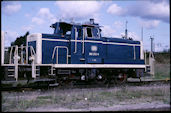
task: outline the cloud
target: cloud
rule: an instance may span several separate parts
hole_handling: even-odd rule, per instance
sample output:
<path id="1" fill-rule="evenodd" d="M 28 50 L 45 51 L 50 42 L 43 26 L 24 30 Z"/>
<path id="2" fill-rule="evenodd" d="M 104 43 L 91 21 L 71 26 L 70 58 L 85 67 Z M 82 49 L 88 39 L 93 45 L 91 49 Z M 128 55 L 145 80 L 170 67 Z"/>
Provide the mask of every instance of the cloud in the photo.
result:
<path id="1" fill-rule="evenodd" d="M 47 18 L 49 20 L 53 23 L 57 21 L 57 20 L 54 15 L 50 12 L 49 8 L 41 8 L 38 13 L 38 17 L 39 16 L 45 19 Z"/>
<path id="2" fill-rule="evenodd" d="M 10 1 L 6 2 L 2 2 L 2 12 L 6 15 L 12 15 L 14 13 L 18 12 L 21 8 L 21 4 L 17 3 L 19 2 L 13 2 Z"/>
<path id="3" fill-rule="evenodd" d="M 46 23 L 55 23 L 57 20 L 57 18 L 50 12 L 49 8 L 40 8 L 35 17 L 32 17 L 32 22 L 33 22 L 39 25 Z"/>
<path id="4" fill-rule="evenodd" d="M 7 30 L 2 32 L 6 33 L 5 34 L 4 40 L 5 42 L 5 46 L 10 46 L 11 44 L 11 42 L 15 41 L 16 38 L 20 36 L 19 35 L 17 32 L 9 30 Z"/>
<path id="5" fill-rule="evenodd" d="M 159 3 L 164 2 L 168 4 L 169 4 L 170 0 L 149 0 L 154 3 Z"/>
<path id="6" fill-rule="evenodd" d="M 25 14 L 25 17 L 29 18 L 30 16 L 31 18 L 31 14 Z"/>
<path id="7" fill-rule="evenodd" d="M 118 16 L 123 14 L 124 12 L 124 10 L 116 4 L 112 4 L 107 10 L 107 13 L 114 14 L 114 15 L 118 15 Z"/>
<path id="8" fill-rule="evenodd" d="M 91 17 L 93 18 L 95 23 L 101 23 L 101 21 L 102 21 L 100 17 L 102 16 L 98 13 L 95 14 Z"/>
<path id="9" fill-rule="evenodd" d="M 100 2 L 94 1 L 59 1 L 55 2 L 55 4 L 59 9 L 61 13 L 60 12 L 61 17 L 65 18 L 63 19 L 71 18 L 78 19 L 82 19 L 93 16 L 95 14 L 100 10 L 101 4 Z"/>
<path id="10" fill-rule="evenodd" d="M 40 8 L 39 12 L 38 13 L 39 16 L 46 17 L 51 17 L 52 15 L 50 12 L 49 8 Z"/>
<path id="11" fill-rule="evenodd" d="M 159 25 L 160 21 L 156 20 L 139 20 L 139 22 L 141 25 L 142 26 L 148 29 L 152 29 L 157 27 Z"/>
<path id="12" fill-rule="evenodd" d="M 108 37 L 119 38 L 123 38 L 121 37 L 125 35 L 125 33 L 123 33 L 123 32 L 119 34 L 120 33 L 116 33 L 116 31 L 113 27 L 113 26 L 108 25 L 104 25 L 101 29 L 102 29 L 102 37 Z M 128 37 L 132 38 L 134 40 L 141 40 L 141 38 L 134 32 L 128 32 Z M 121 24 L 120 21 L 115 22 Z"/>
<path id="13" fill-rule="evenodd" d="M 34 25 L 27 25 L 29 26 L 24 26 L 23 25 L 22 30 L 27 31 L 31 31 L 34 27 Z"/>
<path id="14" fill-rule="evenodd" d="M 132 38 L 134 40 L 141 40 L 141 38 L 134 32 L 128 32 L 128 39 L 129 37 Z M 124 34 L 122 31 L 121 36 L 125 36 L 125 32 Z"/>
<path id="15" fill-rule="evenodd" d="M 37 24 L 40 25 L 44 23 L 45 21 L 42 19 L 38 17 L 33 17 L 32 20 L 32 22 Z"/>
<path id="16" fill-rule="evenodd" d="M 124 8 L 119 6 L 115 4 L 112 4 L 107 10 L 108 13 L 111 14 L 121 16 L 130 16 L 144 18 L 142 19 L 158 20 L 168 23 L 170 23 L 169 18 L 170 16 L 169 3 L 163 0 L 158 0 L 161 2 L 154 2 L 154 0 L 152 1 L 142 1 L 136 2 L 132 4 L 127 6 Z"/>
<path id="17" fill-rule="evenodd" d="M 113 25 L 116 29 L 119 29 L 124 28 L 124 23 L 120 21 L 115 21 Z"/>
<path id="18" fill-rule="evenodd" d="M 143 3 L 143 4 L 140 8 L 139 10 L 135 10 L 130 13 L 132 16 L 136 16 L 136 15 L 142 18 L 147 19 L 154 19 L 161 20 L 161 21 L 169 23 L 169 15 L 170 17 L 169 10 L 169 4 L 168 4 L 164 2 L 157 3 L 151 2 L 146 2 L 148 1 L 144 2 Z M 137 5 L 140 6 L 140 3 Z"/>
<path id="19" fill-rule="evenodd" d="M 105 37 L 115 37 L 115 31 L 112 27 L 108 25 L 103 25 L 105 26 L 101 27 L 102 31 L 102 36 Z"/>
<path id="20" fill-rule="evenodd" d="M 128 37 L 132 38 L 134 40 L 141 40 L 141 38 L 134 32 L 128 32 Z"/>

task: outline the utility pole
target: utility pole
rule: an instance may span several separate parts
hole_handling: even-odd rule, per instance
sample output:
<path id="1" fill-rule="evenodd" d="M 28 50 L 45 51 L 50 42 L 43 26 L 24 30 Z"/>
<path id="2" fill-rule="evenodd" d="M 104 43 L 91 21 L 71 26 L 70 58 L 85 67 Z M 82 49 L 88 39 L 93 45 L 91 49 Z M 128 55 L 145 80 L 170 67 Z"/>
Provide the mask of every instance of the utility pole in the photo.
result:
<path id="1" fill-rule="evenodd" d="M 154 39 L 154 34 L 152 38 L 152 36 L 150 36 L 151 42 L 151 52 L 149 54 L 149 60 L 150 70 L 150 74 L 153 75 L 153 78 L 155 73 L 154 72 L 154 67 L 155 63 L 154 65 L 155 61 L 153 51 L 153 47 L 154 47 L 153 43 Z"/>
<path id="2" fill-rule="evenodd" d="M 150 35 L 151 43 L 151 52 L 153 52 L 153 43 L 154 37 L 151 37 Z"/>
<path id="3" fill-rule="evenodd" d="M 126 24 L 125 35 L 126 40 L 128 36 L 127 31 L 127 25 L 128 21 L 126 21 Z"/>
<path id="4" fill-rule="evenodd" d="M 143 41 L 143 27 L 142 25 L 141 34 L 141 41 Z"/>

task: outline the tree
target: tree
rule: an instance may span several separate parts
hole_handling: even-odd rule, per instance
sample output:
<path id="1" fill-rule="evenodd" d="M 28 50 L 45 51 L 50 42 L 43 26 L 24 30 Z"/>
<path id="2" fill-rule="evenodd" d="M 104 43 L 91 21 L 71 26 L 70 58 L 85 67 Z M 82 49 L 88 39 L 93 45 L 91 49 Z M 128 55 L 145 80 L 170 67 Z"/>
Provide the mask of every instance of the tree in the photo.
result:
<path id="1" fill-rule="evenodd" d="M 23 44 L 25 47 L 26 43 L 26 39 L 29 34 L 29 32 L 27 31 L 24 36 L 17 37 L 17 38 L 13 43 L 12 41 L 11 46 L 17 45 L 20 46 Z"/>

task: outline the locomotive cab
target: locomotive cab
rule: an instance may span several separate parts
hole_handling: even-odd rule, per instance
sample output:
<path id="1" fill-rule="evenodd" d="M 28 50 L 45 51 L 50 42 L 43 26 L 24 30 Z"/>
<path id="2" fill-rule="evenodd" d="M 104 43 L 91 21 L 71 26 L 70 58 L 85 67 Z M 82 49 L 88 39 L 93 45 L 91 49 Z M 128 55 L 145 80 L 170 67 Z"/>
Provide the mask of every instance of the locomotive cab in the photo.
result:
<path id="1" fill-rule="evenodd" d="M 77 24 L 72 24 L 64 22 L 56 22 L 56 23 L 51 25 L 50 27 L 54 28 L 54 34 L 60 35 L 61 37 L 70 36 L 71 36 L 71 34 L 77 35 L 78 38 L 83 37 L 81 36 L 85 35 L 85 39 L 99 39 L 101 38 L 101 34 L 100 31 L 101 31 L 98 25 L 98 24 L 93 23 L 95 22 L 81 25 Z M 85 32 L 83 35 L 83 31 L 85 28 Z"/>
<path id="2" fill-rule="evenodd" d="M 56 23 L 51 25 L 50 27 L 54 28 L 54 34 L 61 35 L 59 36 L 64 37 L 66 38 L 68 36 L 71 36 L 71 33 L 72 25 L 68 23 L 62 22 L 56 22 Z M 65 37 L 65 36 L 66 36 L 66 37 Z"/>
<path id="3" fill-rule="evenodd" d="M 73 26 L 73 30 L 71 44 L 71 64 L 89 64 L 102 63 L 102 51 L 101 51 L 103 46 L 101 42 L 103 40 L 101 39 L 100 26 L 98 24 L 94 24 L 96 23 L 90 21 L 89 23 L 80 25 L 75 25 Z"/>

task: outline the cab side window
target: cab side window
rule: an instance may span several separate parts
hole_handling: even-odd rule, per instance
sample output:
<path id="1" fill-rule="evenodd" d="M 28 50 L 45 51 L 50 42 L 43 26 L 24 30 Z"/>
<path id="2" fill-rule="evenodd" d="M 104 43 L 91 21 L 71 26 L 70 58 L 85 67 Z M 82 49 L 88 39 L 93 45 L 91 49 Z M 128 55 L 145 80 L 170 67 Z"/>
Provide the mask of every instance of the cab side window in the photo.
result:
<path id="1" fill-rule="evenodd" d="M 79 38 L 83 35 L 82 34 L 81 35 L 82 31 L 79 27 L 78 32 L 78 36 Z"/>
<path id="2" fill-rule="evenodd" d="M 87 28 L 87 35 L 88 37 L 92 37 L 92 32 L 91 28 Z"/>
<path id="3" fill-rule="evenodd" d="M 96 39 L 97 38 L 99 37 L 99 33 L 97 28 L 93 28 L 92 31 L 93 29 L 93 35 Z"/>
<path id="4" fill-rule="evenodd" d="M 92 38 L 97 38 L 95 39 L 100 38 L 100 33 L 98 28 L 94 27 L 88 27 L 86 28 L 87 32 L 87 37 Z"/>

